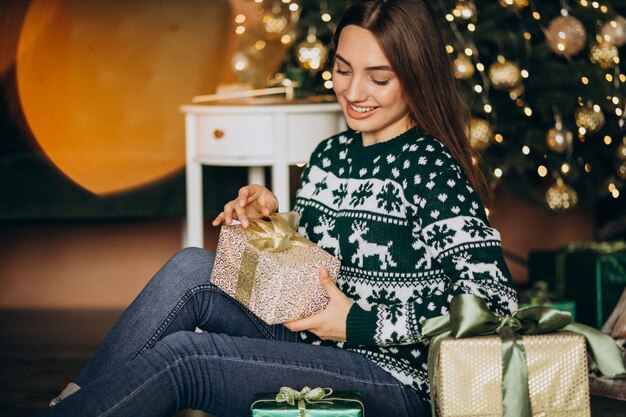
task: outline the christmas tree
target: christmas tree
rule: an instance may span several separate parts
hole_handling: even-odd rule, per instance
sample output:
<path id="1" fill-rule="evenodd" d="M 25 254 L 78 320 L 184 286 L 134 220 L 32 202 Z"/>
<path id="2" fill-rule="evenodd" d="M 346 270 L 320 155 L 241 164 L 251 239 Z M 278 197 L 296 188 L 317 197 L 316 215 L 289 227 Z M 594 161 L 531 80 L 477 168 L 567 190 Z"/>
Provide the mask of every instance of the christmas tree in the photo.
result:
<path id="1" fill-rule="evenodd" d="M 555 213 L 566 211 L 583 204 L 603 214 L 602 210 L 622 213 L 626 196 L 626 113 L 625 100 L 626 80 L 620 55 L 626 43 L 626 4 L 606 1 L 458 0 L 440 0 L 431 2 L 447 36 L 447 49 L 456 75 L 472 107 L 473 116 L 468 130 L 471 142 L 494 188 L 498 187 L 530 204 L 542 206 Z M 279 73 L 279 81 L 290 80 L 299 84 L 299 96 L 331 93 L 332 83 L 330 70 L 332 50 L 331 35 L 337 20 L 350 1 L 254 0 L 277 16 L 291 9 L 291 17 L 280 33 L 287 48 Z"/>
<path id="2" fill-rule="evenodd" d="M 626 21 L 612 5 L 606 2 L 574 1 L 533 2 L 528 0 L 460 1 L 454 2 L 438 2 L 434 5 L 446 21 L 449 38 L 448 51 L 453 59 L 455 72 L 469 93 L 474 116 L 470 136 L 473 147 L 481 152 L 489 176 L 495 184 L 533 204 L 544 204 L 555 212 L 571 209 L 582 199 L 593 207 L 605 196 L 619 198 L 626 178 L 626 146 L 623 142 L 625 76 L 620 69 L 619 51 L 626 41 Z"/>

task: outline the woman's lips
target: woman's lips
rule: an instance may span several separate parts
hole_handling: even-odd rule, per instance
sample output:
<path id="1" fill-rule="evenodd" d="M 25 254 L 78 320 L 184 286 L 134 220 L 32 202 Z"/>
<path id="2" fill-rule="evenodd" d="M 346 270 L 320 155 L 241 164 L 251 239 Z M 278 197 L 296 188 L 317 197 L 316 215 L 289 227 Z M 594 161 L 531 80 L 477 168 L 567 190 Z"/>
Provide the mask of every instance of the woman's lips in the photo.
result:
<path id="1" fill-rule="evenodd" d="M 346 108 L 347 110 L 348 116 L 354 119 L 364 119 L 372 116 L 376 111 L 379 107 L 364 106 L 360 106 L 347 102 Z"/>

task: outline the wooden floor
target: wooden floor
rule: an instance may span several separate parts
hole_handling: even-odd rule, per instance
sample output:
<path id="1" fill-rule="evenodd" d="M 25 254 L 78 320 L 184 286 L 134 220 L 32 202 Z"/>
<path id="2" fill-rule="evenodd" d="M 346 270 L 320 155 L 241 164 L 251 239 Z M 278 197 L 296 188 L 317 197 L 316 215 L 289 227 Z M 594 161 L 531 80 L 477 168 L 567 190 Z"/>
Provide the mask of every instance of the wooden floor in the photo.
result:
<path id="1" fill-rule="evenodd" d="M 111 326 L 121 313 L 114 311 L 0 311 L 0 417 L 25 417 L 48 407 L 50 399 L 56 397 L 63 387 L 75 377 L 93 354 Z M 205 413 L 189 410 L 178 413 L 175 417 L 212 417 Z"/>
<path id="2" fill-rule="evenodd" d="M 101 311 L 96 312 L 58 311 L 0 311 L 0 417 L 20 417 L 27 416 L 47 407 L 51 398 L 55 397 L 66 384 L 72 380 L 89 359 L 105 335 L 120 313 Z M 626 402 L 597 397 L 592 397 L 591 407 L 593 417 L 626 417 Z M 182 411 L 175 417 L 211 417 L 205 413 L 194 411 Z"/>

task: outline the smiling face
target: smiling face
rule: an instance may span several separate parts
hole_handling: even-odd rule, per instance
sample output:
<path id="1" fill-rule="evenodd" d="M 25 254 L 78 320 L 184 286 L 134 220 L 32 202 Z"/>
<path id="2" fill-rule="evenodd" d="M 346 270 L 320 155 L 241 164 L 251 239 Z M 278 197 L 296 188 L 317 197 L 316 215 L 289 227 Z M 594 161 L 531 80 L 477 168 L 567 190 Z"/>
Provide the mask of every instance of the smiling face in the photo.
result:
<path id="1" fill-rule="evenodd" d="M 404 98 L 400 82 L 373 34 L 367 30 L 355 25 L 347 25 L 341 32 L 336 52 L 333 73 L 333 88 L 344 113 L 348 126 L 354 130 L 361 131 L 364 145 L 369 145 L 391 139 L 401 134 L 412 126 L 409 116 L 409 110 Z"/>

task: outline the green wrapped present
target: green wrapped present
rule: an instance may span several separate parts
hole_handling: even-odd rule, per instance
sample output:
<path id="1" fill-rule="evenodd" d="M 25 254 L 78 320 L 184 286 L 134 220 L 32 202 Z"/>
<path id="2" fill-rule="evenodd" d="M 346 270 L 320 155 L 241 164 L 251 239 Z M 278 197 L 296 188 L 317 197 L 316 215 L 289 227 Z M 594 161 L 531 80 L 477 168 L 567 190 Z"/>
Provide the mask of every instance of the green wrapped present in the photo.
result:
<path id="1" fill-rule="evenodd" d="M 554 289 L 558 298 L 576 302 L 575 315 L 578 322 L 598 328 L 608 319 L 626 285 L 626 241 L 599 243 L 573 243 L 556 250 L 531 251 L 528 258 L 529 282 L 546 281 L 550 288 Z"/>
<path id="2" fill-rule="evenodd" d="M 365 414 L 361 394 L 355 391 L 334 392 L 329 388 L 314 388 L 304 387 L 300 392 L 288 387 L 281 387 L 278 393 L 257 393 L 251 406 L 252 417 L 364 417 Z"/>

